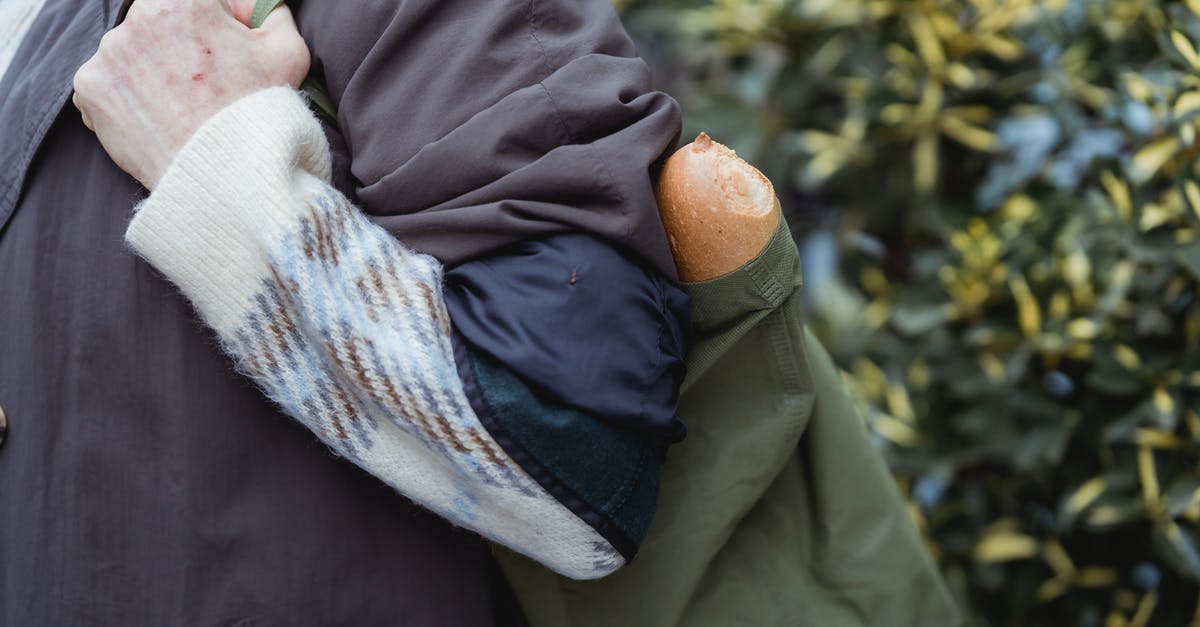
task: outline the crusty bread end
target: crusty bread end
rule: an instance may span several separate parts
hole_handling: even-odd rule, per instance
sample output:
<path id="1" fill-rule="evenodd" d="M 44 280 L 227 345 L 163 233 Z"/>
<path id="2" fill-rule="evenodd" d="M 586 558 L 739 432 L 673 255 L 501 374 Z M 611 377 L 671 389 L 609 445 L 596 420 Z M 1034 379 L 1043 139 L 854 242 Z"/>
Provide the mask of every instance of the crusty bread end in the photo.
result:
<path id="1" fill-rule="evenodd" d="M 759 171 L 737 156 L 734 151 L 701 133 L 696 140 L 673 153 L 665 163 L 655 189 L 659 209 L 681 280 L 692 282 L 714 278 L 736 270 L 759 254 L 770 240 L 778 225 L 780 206 L 770 181 Z"/>

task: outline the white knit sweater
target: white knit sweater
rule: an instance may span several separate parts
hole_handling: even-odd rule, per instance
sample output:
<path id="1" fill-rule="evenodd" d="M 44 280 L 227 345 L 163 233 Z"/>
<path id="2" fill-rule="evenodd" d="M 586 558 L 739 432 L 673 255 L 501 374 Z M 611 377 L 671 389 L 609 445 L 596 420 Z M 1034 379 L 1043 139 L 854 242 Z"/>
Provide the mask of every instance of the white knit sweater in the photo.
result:
<path id="1" fill-rule="evenodd" d="M 579 579 L 602 577 L 623 565 L 624 559 L 604 538 L 545 491 L 492 438 L 475 415 L 463 391 L 452 354 L 449 319 L 441 297 L 442 268 L 433 257 L 412 252 L 367 219 L 330 185 L 330 160 L 323 132 L 296 90 L 281 87 L 264 90 L 241 99 L 207 121 L 186 144 L 149 198 L 140 204 L 125 236 L 129 245 L 181 289 L 212 328 L 235 363 L 284 409 L 335 451 L 439 515 L 531 557 L 562 574 Z"/>

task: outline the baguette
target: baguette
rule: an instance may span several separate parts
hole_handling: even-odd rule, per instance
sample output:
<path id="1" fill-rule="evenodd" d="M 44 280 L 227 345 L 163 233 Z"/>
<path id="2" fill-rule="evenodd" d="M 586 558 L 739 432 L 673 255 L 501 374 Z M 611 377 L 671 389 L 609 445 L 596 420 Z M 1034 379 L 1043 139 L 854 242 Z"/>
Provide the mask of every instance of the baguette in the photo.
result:
<path id="1" fill-rule="evenodd" d="M 681 280 L 689 282 L 703 281 L 727 274 L 745 265 L 766 247 L 776 230 L 780 214 L 780 205 L 770 181 L 759 171 L 737 156 L 733 150 L 712 140 L 707 134 L 701 133 L 694 141 L 680 148 L 667 159 L 654 189 L 661 217 Z"/>

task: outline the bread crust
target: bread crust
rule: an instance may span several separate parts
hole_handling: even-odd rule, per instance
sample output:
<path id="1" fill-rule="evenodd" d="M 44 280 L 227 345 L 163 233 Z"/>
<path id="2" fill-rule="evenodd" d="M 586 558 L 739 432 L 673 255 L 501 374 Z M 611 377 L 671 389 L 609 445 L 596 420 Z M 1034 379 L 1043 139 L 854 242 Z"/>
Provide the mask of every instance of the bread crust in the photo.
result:
<path id="1" fill-rule="evenodd" d="M 716 278 L 740 268 L 760 253 L 769 242 L 778 225 L 780 206 L 771 183 L 763 174 L 736 155 L 735 151 L 713 140 L 706 133 L 701 133 L 696 139 L 673 153 L 665 163 L 655 188 L 660 213 L 681 280 L 692 282 Z"/>

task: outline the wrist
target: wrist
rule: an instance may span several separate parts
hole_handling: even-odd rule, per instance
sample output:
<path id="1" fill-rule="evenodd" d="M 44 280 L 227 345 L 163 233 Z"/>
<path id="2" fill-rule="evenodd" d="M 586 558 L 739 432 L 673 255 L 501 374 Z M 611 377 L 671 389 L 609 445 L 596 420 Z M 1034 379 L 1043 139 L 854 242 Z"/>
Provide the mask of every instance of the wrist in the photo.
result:
<path id="1" fill-rule="evenodd" d="M 258 269 L 265 265 L 266 249 L 283 231 L 292 227 L 308 204 L 304 201 L 328 180 L 330 170 L 328 148 L 321 128 L 296 90 L 288 87 L 274 87 L 256 92 L 232 103 L 203 123 L 177 154 L 150 196 L 139 204 L 124 236 L 129 246 L 175 284 L 197 286 L 193 297 L 201 311 L 233 310 L 258 288 Z M 223 321 L 208 320 L 216 327 Z"/>

